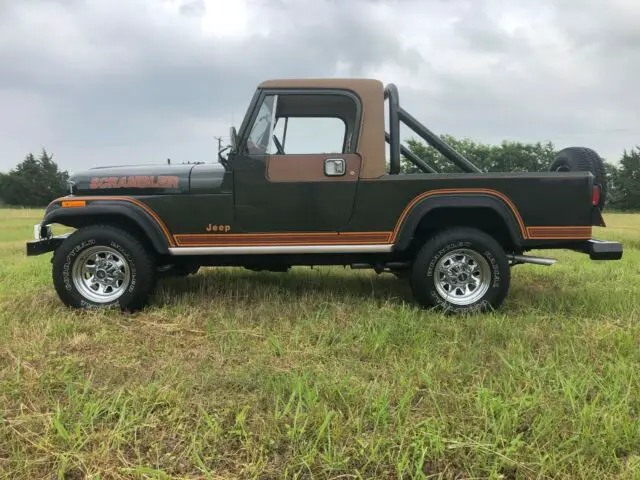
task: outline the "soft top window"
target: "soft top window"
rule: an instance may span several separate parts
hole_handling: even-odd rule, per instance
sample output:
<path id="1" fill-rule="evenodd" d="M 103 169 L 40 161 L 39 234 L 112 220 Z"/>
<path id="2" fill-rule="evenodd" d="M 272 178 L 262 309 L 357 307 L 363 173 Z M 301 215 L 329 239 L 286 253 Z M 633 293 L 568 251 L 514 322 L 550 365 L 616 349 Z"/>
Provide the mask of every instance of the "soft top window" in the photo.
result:
<path id="1" fill-rule="evenodd" d="M 247 140 L 247 152 L 253 155 L 276 154 L 295 154 L 350 153 L 355 152 L 355 141 L 357 134 L 358 106 L 354 97 L 350 94 L 315 92 L 304 93 L 285 92 L 264 95 Z"/>
<path id="2" fill-rule="evenodd" d="M 272 145 L 269 152 L 273 154 L 313 154 L 336 153 L 345 153 L 345 145 L 346 125 L 342 119 L 334 117 L 287 117 L 278 119 L 272 140 Z"/>
<path id="3" fill-rule="evenodd" d="M 272 146 L 268 151 L 278 154 L 311 154 L 334 153 L 349 153 L 354 151 L 356 146 L 352 144 L 358 111 L 356 101 L 351 95 L 336 93 L 287 93 L 278 96 L 278 103 L 276 111 L 276 128 L 272 140 Z"/>

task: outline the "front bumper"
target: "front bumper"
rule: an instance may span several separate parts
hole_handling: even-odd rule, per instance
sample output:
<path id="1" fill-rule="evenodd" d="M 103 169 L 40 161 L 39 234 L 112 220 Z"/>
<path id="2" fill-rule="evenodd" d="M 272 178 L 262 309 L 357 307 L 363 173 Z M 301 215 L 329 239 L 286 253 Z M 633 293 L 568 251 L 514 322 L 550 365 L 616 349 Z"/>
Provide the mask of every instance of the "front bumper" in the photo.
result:
<path id="1" fill-rule="evenodd" d="M 52 236 L 51 226 L 44 226 L 38 224 L 34 226 L 34 240 L 30 241 L 26 243 L 26 252 L 27 256 L 34 256 L 43 254 L 57 249 L 70 234 L 66 234 L 58 236 Z"/>
<path id="2" fill-rule="evenodd" d="M 55 236 L 48 238 L 37 240 L 30 241 L 26 243 L 26 252 L 27 256 L 35 256 L 43 254 L 48 252 L 55 251 L 64 241 L 68 236 L 68 234 L 64 234 L 66 235 Z"/>
<path id="3" fill-rule="evenodd" d="M 622 258 L 623 254 L 623 247 L 621 243 L 594 239 L 591 239 L 584 242 L 578 250 L 589 255 L 592 260 L 618 260 Z"/>

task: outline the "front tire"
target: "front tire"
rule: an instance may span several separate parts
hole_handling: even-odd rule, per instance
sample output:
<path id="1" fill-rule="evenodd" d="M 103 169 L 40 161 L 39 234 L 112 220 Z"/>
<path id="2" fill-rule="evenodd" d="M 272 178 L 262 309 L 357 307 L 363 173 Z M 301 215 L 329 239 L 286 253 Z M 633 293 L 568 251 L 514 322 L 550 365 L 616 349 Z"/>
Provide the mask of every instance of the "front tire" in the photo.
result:
<path id="1" fill-rule="evenodd" d="M 484 312 L 498 308 L 506 297 L 510 282 L 510 273 L 509 262 L 503 249 L 495 239 L 480 230 L 469 228 L 454 228 L 440 233 L 429 239 L 420 250 L 413 263 L 410 280 L 414 297 L 423 307 L 440 309 L 451 313 Z"/>
<path id="2" fill-rule="evenodd" d="M 84 227 L 70 235 L 54 254 L 52 273 L 54 286 L 63 304 L 73 308 L 108 308 L 113 307 L 132 311 L 140 309 L 145 305 L 155 285 L 156 278 L 154 257 L 148 253 L 136 237 L 117 227 L 102 225 Z"/>

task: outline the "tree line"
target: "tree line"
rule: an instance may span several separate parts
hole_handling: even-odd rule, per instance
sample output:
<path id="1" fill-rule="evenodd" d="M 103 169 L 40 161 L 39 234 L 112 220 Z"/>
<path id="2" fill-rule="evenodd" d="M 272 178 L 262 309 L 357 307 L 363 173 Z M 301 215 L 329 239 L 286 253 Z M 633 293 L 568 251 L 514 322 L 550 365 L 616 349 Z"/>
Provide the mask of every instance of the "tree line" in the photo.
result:
<path id="1" fill-rule="evenodd" d="M 38 157 L 30 153 L 13 169 L 7 173 L 0 173 L 0 202 L 12 206 L 35 207 L 42 207 L 47 205 L 55 198 L 66 195 L 69 191 L 68 180 L 69 176 L 66 171 L 61 171 L 58 166 L 53 160 L 53 156 L 44 149 Z"/>
<path id="2" fill-rule="evenodd" d="M 30 153 L 13 169 L 7 173 L 0 173 L 0 202 L 11 206 L 38 207 L 46 206 L 51 200 L 69 193 L 68 173 L 59 169 L 51 154 L 44 150 L 37 156 Z M 541 143 L 502 142 L 498 145 L 484 144 L 467 139 L 458 139 L 448 135 L 443 135 L 444 140 L 485 172 L 547 171 L 557 154 L 557 149 L 551 142 Z M 624 152 L 620 161 L 616 164 L 605 162 L 609 188 L 607 203 L 608 207 L 623 210 L 640 210 L 640 145 Z M 433 148 L 415 139 L 410 139 L 406 143 L 414 153 L 440 172 L 445 173 L 460 171 L 454 165 Z M 419 172 L 418 168 L 403 158 L 401 168 L 404 173 Z"/>

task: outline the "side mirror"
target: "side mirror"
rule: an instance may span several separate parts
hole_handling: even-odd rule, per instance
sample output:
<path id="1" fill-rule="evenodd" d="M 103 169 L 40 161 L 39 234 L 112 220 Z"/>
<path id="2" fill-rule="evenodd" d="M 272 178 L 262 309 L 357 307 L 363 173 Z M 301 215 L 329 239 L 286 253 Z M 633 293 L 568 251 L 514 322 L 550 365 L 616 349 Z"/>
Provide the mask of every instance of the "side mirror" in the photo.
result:
<path id="1" fill-rule="evenodd" d="M 230 126 L 230 134 L 231 152 L 236 152 L 237 150 L 237 133 L 236 128 L 232 126 L 231 128 Z"/>

